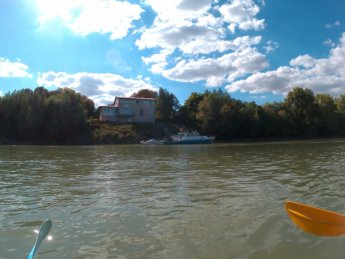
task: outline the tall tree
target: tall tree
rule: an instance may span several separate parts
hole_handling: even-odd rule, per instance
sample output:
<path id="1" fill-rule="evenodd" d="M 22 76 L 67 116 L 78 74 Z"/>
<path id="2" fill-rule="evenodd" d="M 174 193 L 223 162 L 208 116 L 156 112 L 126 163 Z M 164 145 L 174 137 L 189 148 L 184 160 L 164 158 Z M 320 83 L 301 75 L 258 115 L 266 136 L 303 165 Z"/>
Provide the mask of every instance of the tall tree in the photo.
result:
<path id="1" fill-rule="evenodd" d="M 158 95 L 159 94 L 155 91 L 148 89 L 142 89 L 137 92 L 132 94 L 131 97 L 144 98 L 150 98 L 157 99 Z"/>
<path id="2" fill-rule="evenodd" d="M 295 126 L 294 135 L 315 135 L 313 126 L 315 125 L 316 108 L 315 99 L 313 92 L 309 89 L 305 89 L 297 87 L 288 93 L 287 97 L 284 102 L 286 108 L 290 118 Z"/>
<path id="3" fill-rule="evenodd" d="M 50 143 L 71 143 L 78 139 L 82 134 L 88 130 L 86 119 L 94 108 L 92 101 L 70 89 L 61 89 L 49 92 L 42 87 L 38 87 L 33 91 L 29 89 L 24 89 L 19 91 L 15 91 L 6 95 L 0 99 L 0 107 L 1 111 L 0 118 L 0 132 L 5 138 L 12 139 L 19 142 L 35 143 L 39 144 Z"/>
<path id="4" fill-rule="evenodd" d="M 196 116 L 198 112 L 198 108 L 199 104 L 202 100 L 204 96 L 205 95 L 194 92 L 193 92 L 181 107 L 179 108 L 178 115 L 180 122 L 187 126 L 188 127 L 192 128 L 196 128 L 197 126 L 197 120 Z"/>
<path id="5" fill-rule="evenodd" d="M 179 106 L 179 102 L 175 95 L 167 91 L 166 89 L 161 88 L 160 87 L 159 92 L 157 99 L 156 108 L 156 118 L 159 120 L 168 121 L 174 119 L 177 113 Z"/>
<path id="6" fill-rule="evenodd" d="M 336 99 L 336 104 L 337 112 L 344 114 L 345 114 L 345 94 L 341 95 L 340 94 L 339 98 Z"/>
<path id="7" fill-rule="evenodd" d="M 335 116 L 336 106 L 335 101 L 333 97 L 327 94 L 317 94 L 315 97 L 315 101 L 317 105 L 318 113 L 316 117 L 317 131 L 318 129 L 318 135 L 325 136 L 333 134 L 337 129 L 337 120 Z"/>
<path id="8" fill-rule="evenodd" d="M 224 107 L 231 102 L 231 98 L 229 94 L 221 90 L 210 92 L 206 92 L 201 100 L 198 105 L 198 111 L 196 115 L 200 128 L 204 132 L 210 134 L 214 134 L 218 131 L 224 131 L 224 127 L 227 122 L 225 119 L 226 116 L 224 112 L 229 110 Z"/>

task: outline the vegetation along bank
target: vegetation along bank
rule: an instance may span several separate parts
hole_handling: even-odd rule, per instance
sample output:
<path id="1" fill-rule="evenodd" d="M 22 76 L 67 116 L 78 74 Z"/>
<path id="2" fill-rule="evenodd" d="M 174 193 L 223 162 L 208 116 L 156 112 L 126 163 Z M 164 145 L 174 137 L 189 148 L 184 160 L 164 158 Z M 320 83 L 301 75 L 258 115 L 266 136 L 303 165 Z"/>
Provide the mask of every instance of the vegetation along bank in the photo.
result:
<path id="1" fill-rule="evenodd" d="M 118 144 L 139 143 L 141 139 L 160 138 L 174 133 L 181 127 L 197 130 L 203 134 L 214 135 L 218 141 L 278 139 L 339 137 L 345 137 L 345 94 L 335 98 L 327 94 L 314 94 L 310 89 L 296 88 L 292 89 L 282 102 L 267 103 L 261 106 L 253 102 L 245 102 L 233 98 L 226 92 L 221 90 L 209 91 L 202 93 L 192 93 L 182 106 L 173 94 L 162 88 L 157 92 L 145 89 L 133 94 L 134 97 L 156 98 L 156 123 L 148 124 L 117 124 L 99 121 L 99 109 L 96 109 L 92 100 L 68 88 L 51 91 L 38 86 L 35 90 L 25 89 L 6 94 L 0 98 L 0 144 L 39 144 L 60 145 L 83 144 Z"/>

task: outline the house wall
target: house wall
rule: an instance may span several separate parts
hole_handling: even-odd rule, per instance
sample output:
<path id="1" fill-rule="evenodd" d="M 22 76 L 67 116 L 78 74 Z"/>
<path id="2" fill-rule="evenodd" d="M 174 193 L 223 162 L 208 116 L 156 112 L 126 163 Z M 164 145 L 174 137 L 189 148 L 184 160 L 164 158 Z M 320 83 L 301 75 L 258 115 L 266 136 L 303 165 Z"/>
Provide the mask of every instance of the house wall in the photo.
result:
<path id="1" fill-rule="evenodd" d="M 155 100 L 148 99 L 120 98 L 118 99 L 119 117 L 119 122 L 128 122 L 149 123 L 154 123 L 155 121 Z"/>
<path id="2" fill-rule="evenodd" d="M 116 97 L 113 106 L 102 106 L 100 110 L 100 120 L 110 121 L 114 122 L 125 123 L 155 123 L 155 99 L 133 98 L 128 98 Z"/>
<path id="3" fill-rule="evenodd" d="M 108 121 L 117 122 L 118 120 L 118 112 L 116 107 L 112 106 L 102 106 L 100 109 L 100 120 L 104 121 Z"/>

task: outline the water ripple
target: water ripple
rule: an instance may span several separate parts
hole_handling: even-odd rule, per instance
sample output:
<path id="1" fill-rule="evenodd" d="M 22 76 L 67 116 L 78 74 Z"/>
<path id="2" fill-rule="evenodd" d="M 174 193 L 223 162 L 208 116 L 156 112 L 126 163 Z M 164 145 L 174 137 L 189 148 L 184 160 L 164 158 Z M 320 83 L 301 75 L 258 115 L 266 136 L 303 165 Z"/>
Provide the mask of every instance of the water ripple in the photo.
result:
<path id="1" fill-rule="evenodd" d="M 33 232 L 45 218 L 51 218 L 54 223 L 52 233 L 54 241 L 43 244 L 42 249 L 45 258 L 305 258 L 321 258 L 315 251 L 331 251 L 334 259 L 344 254 L 340 245 L 315 238 L 305 234 L 294 227 L 286 216 L 282 206 L 286 199 L 294 199 L 341 212 L 345 210 L 343 203 L 345 152 L 345 141 L 326 141 L 288 142 L 208 145 L 202 146 L 126 146 L 62 147 L 0 146 L 0 240 L 1 256 L 5 258 L 23 258 L 35 240 Z"/>

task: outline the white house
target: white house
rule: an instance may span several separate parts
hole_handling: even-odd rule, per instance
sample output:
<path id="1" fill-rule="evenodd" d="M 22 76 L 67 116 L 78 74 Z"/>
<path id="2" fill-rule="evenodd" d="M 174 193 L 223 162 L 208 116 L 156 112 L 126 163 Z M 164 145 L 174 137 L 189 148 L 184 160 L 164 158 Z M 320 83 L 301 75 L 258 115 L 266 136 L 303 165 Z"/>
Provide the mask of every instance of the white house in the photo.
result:
<path id="1" fill-rule="evenodd" d="M 107 121 L 122 123 L 155 123 L 155 113 L 156 99 L 148 98 L 124 97 L 115 97 L 114 103 L 108 106 L 100 106 L 100 120 Z"/>

